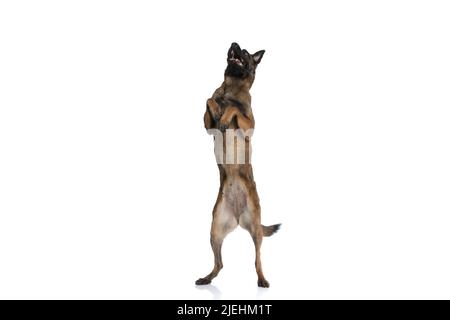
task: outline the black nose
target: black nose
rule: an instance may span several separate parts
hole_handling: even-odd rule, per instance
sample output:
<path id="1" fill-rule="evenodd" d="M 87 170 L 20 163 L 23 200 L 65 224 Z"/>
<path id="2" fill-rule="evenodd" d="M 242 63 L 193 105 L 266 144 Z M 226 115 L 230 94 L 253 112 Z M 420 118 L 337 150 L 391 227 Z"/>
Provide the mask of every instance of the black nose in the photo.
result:
<path id="1" fill-rule="evenodd" d="M 241 49 L 239 45 L 235 42 L 233 42 L 230 47 L 229 52 L 234 52 L 234 54 L 240 55 L 241 53 Z"/>

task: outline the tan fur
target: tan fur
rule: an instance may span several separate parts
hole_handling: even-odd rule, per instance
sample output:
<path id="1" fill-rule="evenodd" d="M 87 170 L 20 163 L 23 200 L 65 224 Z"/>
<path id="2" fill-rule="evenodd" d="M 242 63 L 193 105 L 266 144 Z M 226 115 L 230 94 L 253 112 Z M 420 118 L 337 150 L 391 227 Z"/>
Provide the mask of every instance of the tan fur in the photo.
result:
<path id="1" fill-rule="evenodd" d="M 196 285 L 208 284 L 219 272 L 223 266 L 221 253 L 221 249 L 224 238 L 239 225 L 250 233 L 255 245 L 255 265 L 258 278 L 258 285 L 262 287 L 270 287 L 264 276 L 261 264 L 260 249 L 263 236 L 269 236 L 277 230 L 279 225 L 267 227 L 261 225 L 261 209 L 252 170 L 251 159 L 251 137 L 240 137 L 245 140 L 246 155 L 244 164 L 218 164 L 220 175 L 220 186 L 218 196 L 213 211 L 213 219 L 211 229 L 211 244 L 214 255 L 214 269 L 205 277 L 197 280 Z M 206 129 L 220 129 L 223 133 L 227 129 L 241 129 L 245 131 L 254 128 L 255 123 L 251 106 L 251 97 L 249 91 L 253 82 L 253 77 L 242 79 L 225 77 L 224 83 L 216 90 L 211 98 L 207 100 L 207 106 L 204 116 L 204 124 Z M 219 97 L 224 101 L 239 101 L 241 107 L 231 104 L 220 105 L 217 101 Z M 225 155 L 229 148 L 234 148 L 236 144 L 224 141 Z"/>

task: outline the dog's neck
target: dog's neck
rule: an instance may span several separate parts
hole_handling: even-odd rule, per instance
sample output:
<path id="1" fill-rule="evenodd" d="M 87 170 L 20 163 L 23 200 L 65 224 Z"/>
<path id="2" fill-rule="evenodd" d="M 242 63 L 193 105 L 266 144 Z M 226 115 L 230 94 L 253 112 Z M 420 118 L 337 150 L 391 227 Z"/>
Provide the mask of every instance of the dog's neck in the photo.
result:
<path id="1" fill-rule="evenodd" d="M 250 88 L 252 83 L 245 79 L 240 79 L 226 76 L 224 81 L 222 85 L 223 89 L 224 97 L 232 99 L 239 101 L 245 105 L 250 106 L 251 102 Z"/>

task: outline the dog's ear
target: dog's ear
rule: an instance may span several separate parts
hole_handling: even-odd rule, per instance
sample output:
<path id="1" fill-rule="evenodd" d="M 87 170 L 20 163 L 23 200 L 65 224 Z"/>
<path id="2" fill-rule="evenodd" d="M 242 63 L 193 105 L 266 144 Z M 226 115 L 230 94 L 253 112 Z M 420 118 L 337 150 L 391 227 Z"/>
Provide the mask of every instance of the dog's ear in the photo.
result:
<path id="1" fill-rule="evenodd" d="M 265 50 L 261 50 L 257 52 L 252 55 L 253 59 L 257 65 L 258 64 L 259 64 L 265 52 Z"/>

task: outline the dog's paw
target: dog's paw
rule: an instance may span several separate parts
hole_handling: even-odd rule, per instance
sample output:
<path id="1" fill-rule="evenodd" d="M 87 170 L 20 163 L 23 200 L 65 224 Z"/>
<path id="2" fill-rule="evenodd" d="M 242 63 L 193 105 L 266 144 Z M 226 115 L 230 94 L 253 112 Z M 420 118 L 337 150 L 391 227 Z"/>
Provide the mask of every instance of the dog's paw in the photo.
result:
<path id="1" fill-rule="evenodd" d="M 211 283 L 211 280 L 206 278 L 202 278 L 198 279 L 195 283 L 197 285 L 206 285 Z"/>
<path id="2" fill-rule="evenodd" d="M 220 129 L 218 130 L 224 131 L 230 128 L 231 120 L 233 119 L 225 119 L 225 117 L 222 117 L 219 122 L 217 126 Z"/>
<path id="3" fill-rule="evenodd" d="M 211 98 L 207 100 L 207 106 L 212 116 L 214 121 L 219 121 L 222 115 L 222 113 L 219 106 L 215 100 Z"/>
<path id="4" fill-rule="evenodd" d="M 258 286 L 264 288 L 269 288 L 270 286 L 269 282 L 265 279 L 259 279 L 258 282 Z"/>
<path id="5" fill-rule="evenodd" d="M 220 131 L 224 131 L 228 129 L 229 128 L 229 124 L 228 122 L 220 121 L 218 124 L 218 128 Z"/>
<path id="6" fill-rule="evenodd" d="M 218 110 L 214 113 L 212 113 L 213 120 L 216 122 L 220 122 L 221 116 L 222 118 L 223 113 Z"/>

